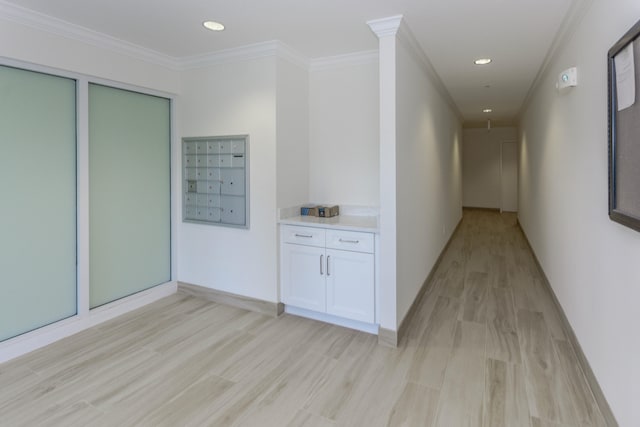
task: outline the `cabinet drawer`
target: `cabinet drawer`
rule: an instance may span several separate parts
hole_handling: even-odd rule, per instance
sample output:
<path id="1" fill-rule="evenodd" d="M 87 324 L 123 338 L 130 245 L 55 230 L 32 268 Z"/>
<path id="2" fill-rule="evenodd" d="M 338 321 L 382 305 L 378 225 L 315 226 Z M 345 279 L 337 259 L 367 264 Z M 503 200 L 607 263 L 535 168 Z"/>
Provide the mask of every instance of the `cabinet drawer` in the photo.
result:
<path id="1" fill-rule="evenodd" d="M 326 247 L 333 249 L 346 250 L 358 252 L 373 253 L 374 251 L 374 235 L 370 233 L 334 230 L 327 230 L 326 235 Z"/>
<path id="2" fill-rule="evenodd" d="M 323 229 L 306 227 L 290 226 L 282 226 L 282 242 L 289 243 L 301 244 L 310 246 L 325 247 L 325 230 Z"/>

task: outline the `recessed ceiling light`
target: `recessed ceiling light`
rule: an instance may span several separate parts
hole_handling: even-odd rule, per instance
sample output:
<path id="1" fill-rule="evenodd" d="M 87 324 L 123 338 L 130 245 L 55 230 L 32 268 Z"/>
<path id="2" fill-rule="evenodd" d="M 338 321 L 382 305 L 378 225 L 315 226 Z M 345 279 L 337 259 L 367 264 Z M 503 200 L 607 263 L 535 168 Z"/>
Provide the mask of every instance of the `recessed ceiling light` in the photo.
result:
<path id="1" fill-rule="evenodd" d="M 224 25 L 218 22 L 214 21 L 206 21 L 202 23 L 204 27 L 212 31 L 221 31 L 225 29 Z"/>
<path id="2" fill-rule="evenodd" d="M 482 110 L 484 111 L 482 112 L 487 113 L 491 113 L 492 111 L 492 109 L 488 108 Z"/>
<path id="3" fill-rule="evenodd" d="M 479 65 L 484 65 L 488 64 L 492 62 L 492 59 L 488 58 L 479 58 L 481 59 L 476 59 L 474 62 L 474 64 Z"/>

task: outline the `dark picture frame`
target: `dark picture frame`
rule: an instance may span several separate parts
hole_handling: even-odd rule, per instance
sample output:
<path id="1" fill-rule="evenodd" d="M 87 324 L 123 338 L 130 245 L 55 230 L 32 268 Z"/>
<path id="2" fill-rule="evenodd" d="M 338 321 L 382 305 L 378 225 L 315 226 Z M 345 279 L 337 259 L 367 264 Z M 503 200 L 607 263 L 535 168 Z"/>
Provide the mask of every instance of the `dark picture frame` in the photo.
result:
<path id="1" fill-rule="evenodd" d="M 608 211 L 610 219 L 640 232 L 640 100 L 637 95 L 640 91 L 640 20 L 623 37 L 614 44 L 608 52 L 608 120 L 609 136 L 608 145 L 609 167 L 609 206 Z"/>

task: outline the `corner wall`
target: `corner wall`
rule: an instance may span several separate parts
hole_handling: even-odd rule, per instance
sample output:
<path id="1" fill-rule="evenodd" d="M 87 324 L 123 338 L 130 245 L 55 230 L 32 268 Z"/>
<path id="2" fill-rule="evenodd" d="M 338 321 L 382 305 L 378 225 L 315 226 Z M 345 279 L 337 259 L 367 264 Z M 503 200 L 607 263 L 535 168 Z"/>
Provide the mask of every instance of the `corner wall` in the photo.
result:
<path id="1" fill-rule="evenodd" d="M 462 132 L 460 115 L 441 81 L 401 16 L 397 15 L 367 22 L 371 29 L 379 37 L 380 149 L 380 179 L 379 292 L 380 325 L 386 335 L 397 340 L 400 327 L 435 263 L 462 216 L 461 160 L 462 152 Z"/>
<path id="2" fill-rule="evenodd" d="M 348 205 L 379 206 L 379 120 L 378 65 L 377 56 L 362 62 L 340 63 L 314 69 L 313 64 L 310 73 L 310 89 L 309 188 L 310 201 L 315 202 Z"/>
<path id="3" fill-rule="evenodd" d="M 276 164 L 277 208 L 286 208 L 307 203 L 309 198 L 309 73 L 307 68 L 296 65 L 281 58 L 277 58 L 276 122 L 277 154 Z"/>
<path id="4" fill-rule="evenodd" d="M 640 3 L 635 0 L 593 0 L 572 36 L 562 44 L 540 80 L 524 110 L 520 125 L 519 220 L 575 332 L 583 350 L 620 426 L 631 427 L 640 425 L 640 369 L 638 362 L 640 355 L 640 341 L 638 337 L 640 289 L 640 233 L 609 220 L 607 213 L 608 190 L 607 149 L 607 51 L 640 17 Z M 560 93 L 555 89 L 556 77 L 562 70 L 577 65 L 579 86 Z"/>
<path id="5" fill-rule="evenodd" d="M 276 140 L 276 56 L 262 58 L 219 64 L 183 72 L 183 92 L 180 111 L 181 137 L 249 134 L 250 190 L 250 229 L 241 229 L 179 222 L 178 227 L 178 280 L 231 293 L 277 303 L 277 283 L 276 160 L 277 155 Z"/>
<path id="6" fill-rule="evenodd" d="M 396 186 L 397 208 L 397 324 L 400 325 L 462 216 L 462 186 L 461 179 L 462 131 L 459 117 L 445 96 L 438 77 L 433 73 L 407 37 L 401 32 L 396 51 L 396 91 Z"/>

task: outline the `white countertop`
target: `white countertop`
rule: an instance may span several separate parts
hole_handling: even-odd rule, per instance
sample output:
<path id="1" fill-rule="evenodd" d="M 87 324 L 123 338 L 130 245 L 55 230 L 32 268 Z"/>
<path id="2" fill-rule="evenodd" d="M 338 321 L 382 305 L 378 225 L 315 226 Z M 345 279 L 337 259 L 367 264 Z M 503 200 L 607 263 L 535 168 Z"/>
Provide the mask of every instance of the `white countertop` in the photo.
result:
<path id="1" fill-rule="evenodd" d="M 319 228 L 327 228 L 353 231 L 357 231 L 375 233 L 379 233 L 378 218 L 375 216 L 346 215 L 340 215 L 330 218 L 326 218 L 311 216 L 302 216 L 298 215 L 281 219 L 277 222 L 281 224 L 314 227 Z"/>

